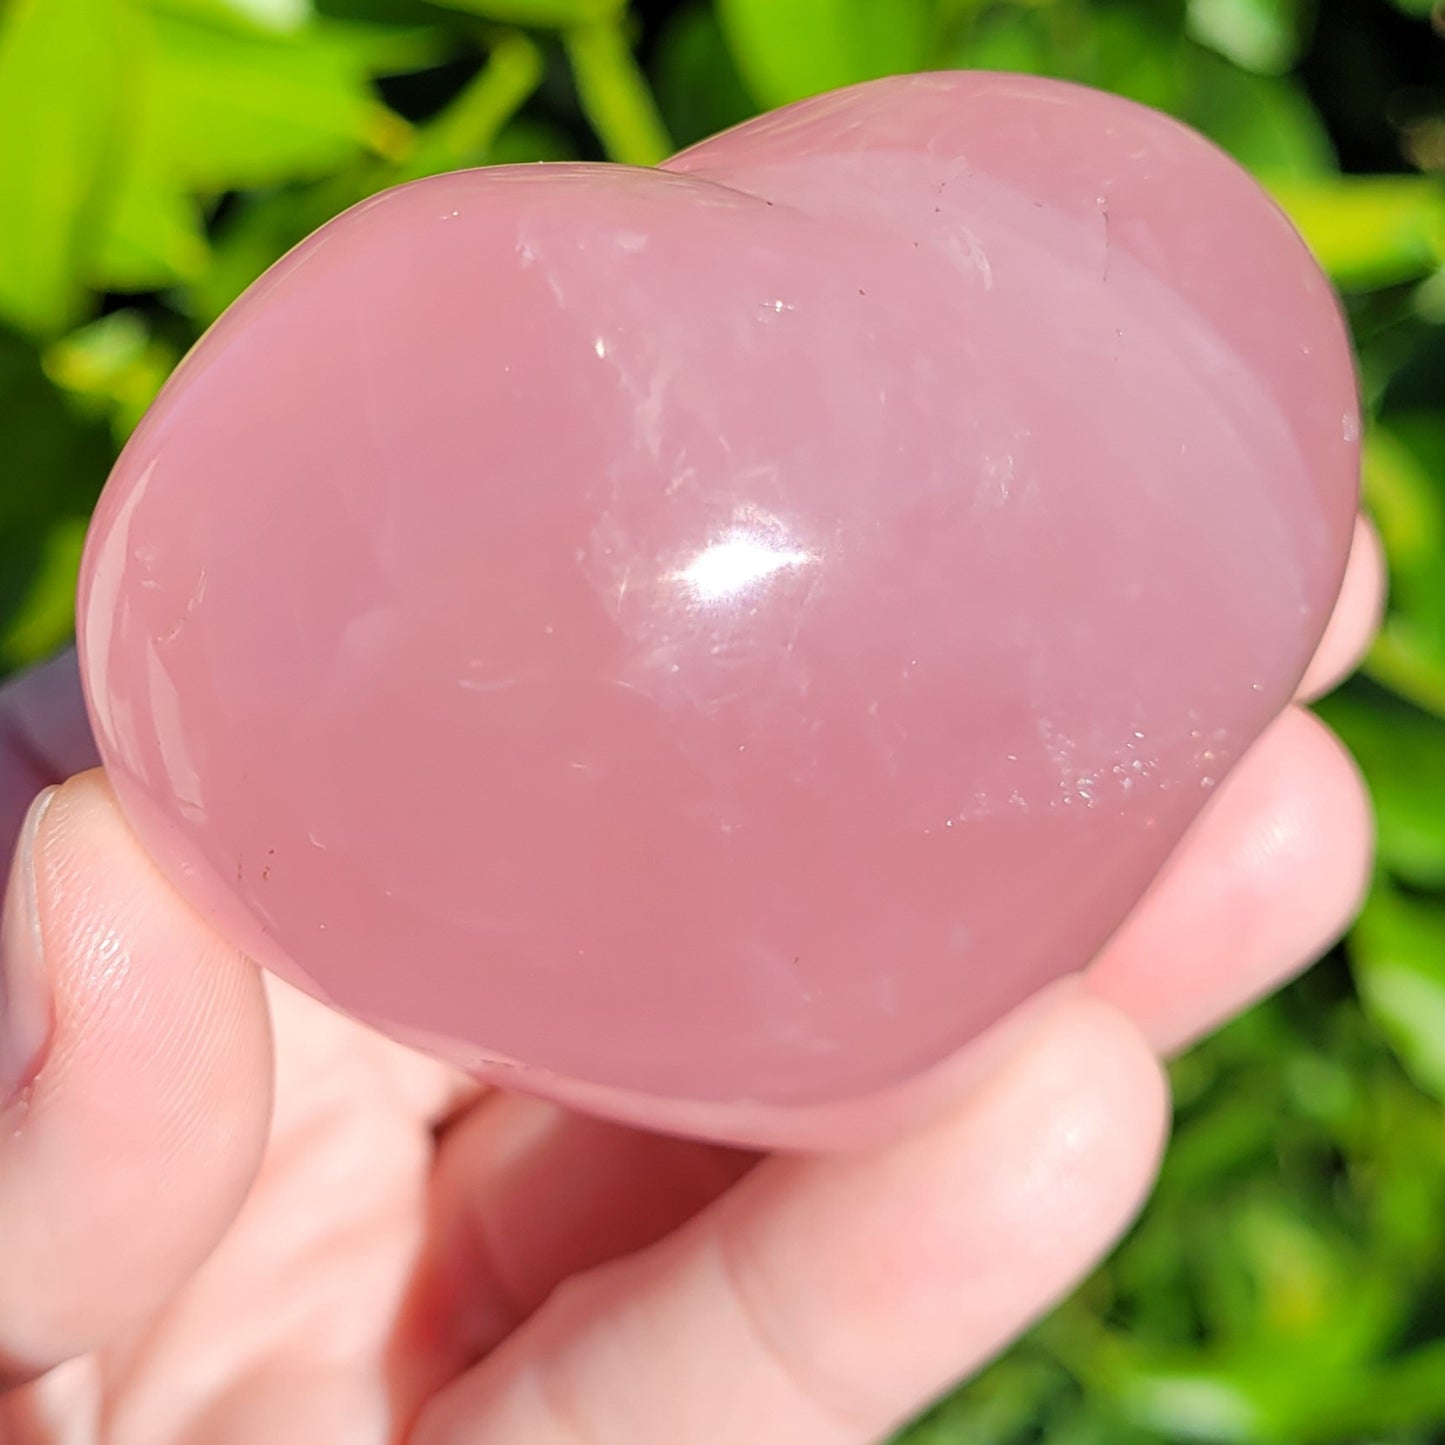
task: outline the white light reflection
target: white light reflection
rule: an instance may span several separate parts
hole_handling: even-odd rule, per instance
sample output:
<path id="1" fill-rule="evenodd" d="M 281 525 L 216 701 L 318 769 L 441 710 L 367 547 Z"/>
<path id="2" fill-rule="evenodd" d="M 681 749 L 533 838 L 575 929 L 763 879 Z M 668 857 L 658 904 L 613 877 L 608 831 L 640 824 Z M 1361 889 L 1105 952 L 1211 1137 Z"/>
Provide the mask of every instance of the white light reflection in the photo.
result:
<path id="1" fill-rule="evenodd" d="M 727 534 L 704 549 L 684 568 L 673 574 L 672 579 L 689 587 L 700 602 L 712 602 L 731 597 L 776 574 L 818 560 L 813 553 L 784 545 L 763 533 L 737 530 Z"/>

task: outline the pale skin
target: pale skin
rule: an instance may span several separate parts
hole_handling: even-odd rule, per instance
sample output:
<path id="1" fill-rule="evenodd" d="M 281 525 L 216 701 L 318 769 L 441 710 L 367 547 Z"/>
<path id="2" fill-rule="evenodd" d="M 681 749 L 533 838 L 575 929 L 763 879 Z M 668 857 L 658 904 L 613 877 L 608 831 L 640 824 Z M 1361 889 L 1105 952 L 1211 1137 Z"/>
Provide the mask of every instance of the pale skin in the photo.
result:
<path id="1" fill-rule="evenodd" d="M 45 811 L 31 854 L 54 1026 L 28 1086 L 0 1105 L 0 1392 L 0 1440 L 7 1445 L 493 1445 L 866 1445 L 886 1434 L 996 1353 L 1071 1288 L 1121 1234 L 1147 1193 L 1164 1140 L 1168 1103 L 1159 1061 L 1284 981 L 1346 927 L 1368 881 L 1371 824 L 1361 781 L 1337 742 L 1299 705 L 1258 741 L 1109 948 L 1035 1020 L 995 1074 L 912 1135 L 866 1155 L 754 1157 L 605 1124 L 476 1085 L 270 981 L 187 910 L 136 846 L 98 770 L 74 772 L 88 761 L 72 661 L 65 659 L 0 691 L 0 808 L 10 835 L 39 787 L 68 778 Z M 1315 697 L 1355 666 L 1378 619 L 1383 577 L 1375 538 L 1360 524 L 1341 601 L 1299 697 Z"/>

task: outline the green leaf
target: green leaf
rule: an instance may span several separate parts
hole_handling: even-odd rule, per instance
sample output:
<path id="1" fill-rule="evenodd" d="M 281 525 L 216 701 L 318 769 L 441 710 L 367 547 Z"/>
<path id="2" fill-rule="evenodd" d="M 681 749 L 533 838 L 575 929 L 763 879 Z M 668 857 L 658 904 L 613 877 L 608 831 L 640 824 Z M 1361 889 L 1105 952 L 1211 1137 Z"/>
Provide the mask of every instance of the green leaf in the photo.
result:
<path id="1" fill-rule="evenodd" d="M 1037 1438 L 1036 1428 L 1041 1409 L 1046 1409 L 1052 1398 L 1069 1393 L 1067 1377 L 1059 1366 L 1024 1345 L 971 1381 L 967 1388 L 929 1412 L 898 1438 L 894 1445 L 959 1445 L 966 1441 L 973 1445 L 1012 1445 Z M 1122 1445 L 1116 1438 L 1110 1445 Z"/>
<path id="2" fill-rule="evenodd" d="M 962 30 L 945 52 L 944 63 L 949 67 L 1009 71 L 1034 74 L 1057 73 L 1050 52 L 1047 31 L 1042 17 L 1036 12 L 1021 13 L 1000 9 L 987 11 L 977 22 Z"/>
<path id="3" fill-rule="evenodd" d="M 489 149 L 487 163 L 498 165 L 576 159 L 576 148 L 572 137 L 559 126 L 524 116 L 511 122 L 500 131 Z"/>
<path id="4" fill-rule="evenodd" d="M 1176 115 L 1182 106 L 1190 47 L 1171 19 L 1172 6 L 1159 4 L 1154 0 L 1143 3 L 1102 7 L 1088 28 L 1089 44 L 1079 47 L 1081 65 L 1074 78 Z M 1066 28 L 1054 26 L 1054 52 L 1066 66 L 1074 47 L 1069 43 Z"/>
<path id="5" fill-rule="evenodd" d="M 0 667 L 11 668 L 39 658 L 66 635 L 73 592 L 75 544 L 115 453 L 103 418 L 71 406 L 45 375 L 36 351 L 17 336 L 0 329 L 0 439 L 5 464 L 0 470 Z"/>
<path id="6" fill-rule="evenodd" d="M 1122 2 L 1090 8 L 1086 16 L 1064 0 L 1042 0 L 1023 9 L 993 6 L 942 48 L 943 63 L 966 68 L 1014 70 L 1045 74 L 1101 88 L 1172 113 L 1181 111 L 1190 60 L 1199 57 L 1198 49 L 1187 45 L 1172 18 L 1173 5 Z"/>
<path id="7" fill-rule="evenodd" d="M 230 35 L 186 20 L 157 16 L 156 102 L 146 143 L 159 151 L 166 171 L 176 185 L 210 193 L 328 174 L 364 151 L 398 152 L 407 144 L 405 124 L 383 107 L 370 89 L 366 49 L 337 27 L 319 25 L 291 37 Z"/>
<path id="8" fill-rule="evenodd" d="M 122 443 L 136 425 L 179 359 L 175 349 L 156 337 L 147 318 L 138 310 L 115 311 L 61 339 L 45 351 L 44 371 L 74 402 L 110 419 L 117 442 Z"/>
<path id="9" fill-rule="evenodd" d="M 1355 686 L 1338 692 L 1316 705 L 1321 717 L 1339 734 L 1357 760 L 1368 781 L 1376 810 L 1380 862 L 1419 886 L 1445 886 L 1445 721 L 1401 704 L 1390 697 Z"/>
<path id="10" fill-rule="evenodd" d="M 435 0 L 438 4 L 495 22 L 545 28 L 564 28 L 584 25 L 616 18 L 626 9 L 626 0 Z"/>
<path id="11" fill-rule="evenodd" d="M 1316 176 L 1336 170 L 1337 160 L 1329 134 L 1317 110 L 1301 88 L 1289 82 L 1243 71 L 1206 50 L 1193 52 L 1187 95 L 1178 113 L 1203 132 L 1251 170 L 1282 179 Z"/>
<path id="12" fill-rule="evenodd" d="M 199 275 L 209 262 L 209 251 L 198 203 L 169 182 L 165 174 L 149 165 L 150 155 L 135 153 L 111 208 L 96 236 L 95 251 L 86 265 L 86 278 L 95 290 L 125 292 L 159 290 Z"/>
<path id="13" fill-rule="evenodd" d="M 267 34 L 246 26 L 215 27 L 173 8 L 179 0 L 167 0 L 142 31 L 149 83 L 135 97 L 130 141 L 116 166 L 115 199 L 98 233 L 87 277 L 97 289 L 129 291 L 160 289 L 200 278 L 211 262 L 198 196 L 336 172 L 369 150 L 399 155 L 411 145 L 408 127 L 378 102 L 368 79 L 376 68 L 431 59 L 435 44 L 416 33 L 319 21 L 291 35 Z"/>
<path id="14" fill-rule="evenodd" d="M 1401 893 L 1378 883 L 1351 935 L 1348 945 L 1357 987 L 1367 1011 L 1379 1026 L 1416 1084 L 1439 1099 L 1445 1099 L 1445 906 Z"/>
<path id="15" fill-rule="evenodd" d="M 1434 412 L 1414 412 L 1374 423 L 1367 433 L 1364 460 L 1365 497 L 1380 530 L 1390 569 L 1390 606 L 1384 624 L 1366 660 L 1365 672 L 1422 708 L 1445 718 L 1445 569 L 1440 564 L 1445 551 L 1445 418 Z"/>
<path id="16" fill-rule="evenodd" d="M 124 135 L 131 89 L 144 81 L 133 69 L 130 16 L 125 0 L 15 0 L 0 12 L 0 318 L 34 335 L 51 335 L 65 328 L 82 311 L 86 267 L 118 149 Z"/>
<path id="17" fill-rule="evenodd" d="M 1177 1363 L 1138 1360 L 1118 1364 L 1110 1393 L 1126 1418 L 1172 1441 L 1200 1441 L 1251 1442 L 1262 1438 L 1269 1418 L 1268 1406 L 1258 1398 L 1252 1382 L 1241 1381 L 1229 1369 L 1186 1360 Z"/>
<path id="18" fill-rule="evenodd" d="M 1438 560 L 1445 551 L 1445 471 L 1445 419 L 1428 415 L 1375 421 L 1366 430 L 1363 453 L 1363 486 L 1365 500 L 1379 531 L 1397 584 L 1404 580 L 1411 602 L 1417 599 L 1420 581 L 1426 584 L 1429 596 L 1445 601 L 1437 571 Z"/>
<path id="19" fill-rule="evenodd" d="M 1373 644 L 1362 669 L 1368 676 L 1396 692 L 1419 708 L 1445 719 L 1445 657 L 1434 629 L 1421 630 L 1409 616 L 1389 615 Z"/>
<path id="20" fill-rule="evenodd" d="M 675 150 L 645 77 L 636 62 L 622 23 L 607 21 L 571 28 L 563 34 L 582 109 L 612 161 L 641 166 L 657 164 Z"/>
<path id="21" fill-rule="evenodd" d="M 1445 187 L 1431 178 L 1411 176 L 1354 176 L 1312 179 L 1298 178 L 1271 181 L 1272 191 L 1336 283 L 1350 290 L 1380 287 L 1418 278 L 1445 261 Z"/>
<path id="22" fill-rule="evenodd" d="M 314 14 L 312 0 L 145 0 L 148 8 L 246 34 L 262 33 L 289 34 L 302 29 Z"/>
<path id="23" fill-rule="evenodd" d="M 1303 8 L 1299 0 L 1189 0 L 1186 25 L 1191 36 L 1245 70 L 1276 76 L 1289 70 L 1299 57 L 1303 36 Z"/>
<path id="24" fill-rule="evenodd" d="M 931 18 L 927 0 L 717 0 L 722 29 L 744 81 L 763 106 L 772 107 L 827 90 L 889 74 L 921 69 L 927 61 Z"/>
<path id="25" fill-rule="evenodd" d="M 707 4 L 695 3 L 677 11 L 658 39 L 653 65 L 658 102 L 671 133 L 680 146 L 690 145 L 742 121 L 753 115 L 757 107 L 736 72 L 714 10 Z"/>
<path id="26" fill-rule="evenodd" d="M 87 523 L 83 517 L 60 518 L 40 534 L 29 585 L 14 616 L 0 638 L 0 660 L 7 669 L 17 669 L 38 663 L 53 654 L 70 639 L 74 630 L 74 602 Z"/>
<path id="27" fill-rule="evenodd" d="M 538 87 L 543 75 L 543 60 L 539 48 L 520 32 L 504 32 L 494 40 L 486 64 L 448 106 L 415 134 L 415 145 L 402 164 L 381 178 L 386 185 L 462 167 L 478 165 L 489 159 L 489 152 L 504 127 Z"/>
<path id="28" fill-rule="evenodd" d="M 374 189 L 371 172 L 348 171 L 324 184 L 289 188 L 245 196 L 228 218 L 213 243 L 211 264 L 185 289 L 186 306 L 200 325 L 209 325 L 264 271 L 303 238 Z"/>
<path id="29" fill-rule="evenodd" d="M 112 201 L 96 231 L 94 248 L 84 277 L 95 290 L 130 291 L 158 290 L 198 274 L 207 262 L 208 252 L 199 205 L 172 170 L 167 131 L 174 118 L 163 113 L 161 93 L 154 83 L 156 38 L 152 24 L 140 16 L 133 54 L 145 81 L 134 89 L 127 143 L 116 159 Z"/>
<path id="30" fill-rule="evenodd" d="M 1445 328 L 1445 266 L 1421 283 L 1411 300 L 1416 316 L 1433 326 Z"/>
<path id="31" fill-rule="evenodd" d="M 1445 1417 L 1445 1341 L 1435 1338 L 1397 1360 L 1384 1361 L 1348 1395 L 1322 1401 L 1298 1434 L 1302 1445 L 1335 1445 L 1341 1441 L 1413 1440 L 1439 1440 L 1439 1425 Z M 1402 1429 L 1412 1431 L 1408 1437 L 1394 1433 Z"/>

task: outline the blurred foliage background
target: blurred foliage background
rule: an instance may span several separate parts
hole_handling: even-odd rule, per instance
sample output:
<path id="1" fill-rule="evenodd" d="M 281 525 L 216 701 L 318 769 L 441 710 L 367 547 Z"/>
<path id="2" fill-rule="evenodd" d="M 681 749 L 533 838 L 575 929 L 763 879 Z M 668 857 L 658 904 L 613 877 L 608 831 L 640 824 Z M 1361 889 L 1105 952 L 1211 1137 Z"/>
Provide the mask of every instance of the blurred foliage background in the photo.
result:
<path id="1" fill-rule="evenodd" d="M 0 670 L 22 666 L 66 641 L 85 518 L 116 451 L 176 361 L 217 314 L 282 251 L 338 210 L 391 183 L 458 166 L 580 156 L 642 164 L 768 106 L 886 72 L 935 67 L 1004 67 L 1079 79 L 1159 106 L 1198 126 L 1255 171 L 1296 220 L 1346 297 L 1369 411 L 1365 486 L 1390 557 L 1390 616 L 1362 674 L 1320 708 L 1362 760 L 1380 810 L 1380 868 L 1371 901 L 1348 942 L 1312 974 L 1176 1064 L 1177 1130 L 1157 1196 L 1115 1258 L 1032 1336 L 906 1434 L 912 1445 L 1110 1445 L 1183 1440 L 1417 1445 L 1445 1439 L 1445 7 L 1420 0 L 46 0 L 43 0 L 0 0 Z"/>

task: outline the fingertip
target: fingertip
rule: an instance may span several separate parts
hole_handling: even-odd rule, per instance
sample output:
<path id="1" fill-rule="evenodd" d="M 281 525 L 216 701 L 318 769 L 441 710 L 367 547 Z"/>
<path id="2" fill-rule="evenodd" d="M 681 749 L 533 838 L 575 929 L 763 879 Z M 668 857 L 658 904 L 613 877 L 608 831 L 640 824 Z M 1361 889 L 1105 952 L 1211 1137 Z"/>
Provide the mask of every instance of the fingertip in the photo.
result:
<path id="1" fill-rule="evenodd" d="M 1161 1066 L 1133 1023 L 1109 1004 L 1080 994 L 1061 1004 L 994 1078 L 928 1127 L 872 1155 L 775 1156 L 680 1232 L 646 1252 L 574 1280 L 497 1351 L 432 1400 L 415 1427 L 416 1445 L 513 1438 L 554 1445 L 577 1440 L 578 1420 L 599 1440 L 800 1442 L 881 1439 L 963 1373 L 983 1363 L 1055 1302 L 1093 1266 L 1133 1219 L 1155 1173 L 1168 1116 Z"/>
<path id="2" fill-rule="evenodd" d="M 151 1310 L 181 1283 L 217 1242 L 245 1196 L 265 1144 L 270 1108 L 270 1038 L 264 997 L 256 967 L 214 935 L 161 878 L 127 826 L 102 773 L 74 777 L 54 792 L 32 843 L 33 888 L 53 1028 L 39 1068 L 0 1134 L 0 1353 L 13 1367 L 39 1370 L 104 1342 Z"/>
<path id="3" fill-rule="evenodd" d="M 36 884 L 47 965 L 55 992 L 56 1034 L 46 1076 L 52 1092 L 71 1068 L 100 1063 L 126 1077 L 141 1077 L 160 1068 L 193 1086 L 213 1076 L 244 1075 L 254 1086 L 269 1090 L 270 1045 L 265 998 L 256 966 L 217 935 L 172 890 L 140 845 L 121 812 L 102 769 L 74 775 L 56 789 L 35 844 Z M 247 1111 L 247 1128 L 255 1133 L 255 1118 Z"/>
<path id="4" fill-rule="evenodd" d="M 1086 972 L 1088 990 L 1129 1014 L 1157 1050 L 1174 1052 L 1289 980 L 1337 941 L 1357 913 L 1370 884 L 1373 850 L 1373 819 L 1366 787 L 1355 762 L 1330 730 L 1305 708 L 1292 707 L 1279 717 L 1233 771 L 1130 918 Z"/>
<path id="5" fill-rule="evenodd" d="M 814 1352 L 832 1335 L 818 1370 L 856 1412 L 894 1426 L 962 1374 L 978 1367 L 1053 1306 L 1104 1257 L 1135 1218 L 1152 1189 L 1168 1136 L 1171 1108 L 1167 1076 L 1146 1038 L 1125 1012 L 1080 990 L 1064 998 L 991 1081 L 931 1125 L 874 1156 L 772 1161 L 719 1206 L 759 1276 L 777 1281 L 779 1297 L 791 1294 L 798 1319 L 791 1332 L 797 1350 Z"/>
<path id="6" fill-rule="evenodd" d="M 1381 623 L 1385 606 L 1386 564 L 1382 543 L 1372 523 L 1364 515 L 1357 517 L 1341 591 L 1323 637 L 1296 693 L 1298 701 L 1313 701 L 1333 689 L 1358 667 Z"/>
<path id="7" fill-rule="evenodd" d="M 924 1159 L 1010 1158 L 1026 1139 L 1030 1168 L 1017 1174 L 1018 1199 L 1007 1207 L 1021 1223 L 1030 1208 L 1055 1219 L 1062 1211 L 1073 1223 L 1068 1231 L 1040 1228 L 1031 1242 L 1040 1256 L 1060 1255 L 1046 1269 L 1065 1281 L 1087 1266 L 1125 1228 L 1149 1192 L 1166 1144 L 1171 1113 L 1168 1080 L 1157 1054 L 1136 1022 L 1112 1002 L 1080 989 L 1066 997 L 979 1095 L 898 1148 Z M 961 1173 L 947 1193 L 961 1198 L 977 1187 L 977 1180 Z"/>

